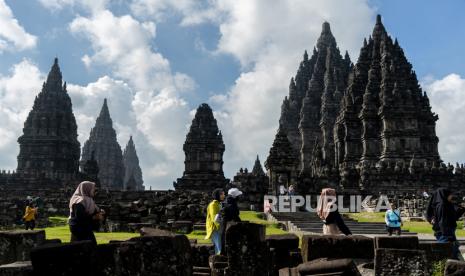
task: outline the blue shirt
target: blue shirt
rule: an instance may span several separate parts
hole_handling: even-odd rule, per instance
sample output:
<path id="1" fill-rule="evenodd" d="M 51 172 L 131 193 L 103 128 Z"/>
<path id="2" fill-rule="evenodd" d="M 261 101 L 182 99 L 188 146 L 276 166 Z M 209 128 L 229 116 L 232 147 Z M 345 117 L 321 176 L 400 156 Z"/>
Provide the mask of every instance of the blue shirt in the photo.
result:
<path id="1" fill-rule="evenodd" d="M 400 211 L 398 210 L 387 210 L 385 216 L 385 221 L 387 226 L 392 227 L 400 227 L 401 225 L 400 215 Z"/>

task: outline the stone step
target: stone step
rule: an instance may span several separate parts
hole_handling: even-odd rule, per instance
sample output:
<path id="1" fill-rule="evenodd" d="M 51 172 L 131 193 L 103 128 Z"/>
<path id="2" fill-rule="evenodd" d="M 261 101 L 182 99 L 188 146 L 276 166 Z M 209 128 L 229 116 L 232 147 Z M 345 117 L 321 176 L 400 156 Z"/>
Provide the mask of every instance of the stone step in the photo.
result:
<path id="1" fill-rule="evenodd" d="M 208 267 L 200 267 L 194 266 L 193 269 L 193 273 L 192 275 L 200 276 L 204 276 L 211 275 L 211 269 Z"/>

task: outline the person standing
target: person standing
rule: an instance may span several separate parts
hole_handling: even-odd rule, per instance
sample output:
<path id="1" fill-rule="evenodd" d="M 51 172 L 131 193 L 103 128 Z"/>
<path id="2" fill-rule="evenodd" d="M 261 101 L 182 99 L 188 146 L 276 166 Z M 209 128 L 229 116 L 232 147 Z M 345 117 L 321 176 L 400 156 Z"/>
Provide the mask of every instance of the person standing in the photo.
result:
<path id="1" fill-rule="evenodd" d="M 80 183 L 71 198 L 69 204 L 70 214 L 69 221 L 69 225 L 71 233 L 71 242 L 88 240 L 96 244 L 96 239 L 94 233 L 93 234 L 94 229 L 98 229 L 100 222 L 103 221 L 105 212 L 96 205 L 93 198 L 95 194 L 95 182 L 85 181 Z"/>
<path id="2" fill-rule="evenodd" d="M 460 256 L 459 245 L 457 241 L 455 232 L 457 225 L 456 221 L 465 213 L 464 205 L 460 206 L 454 204 L 454 197 L 451 191 L 446 188 L 438 188 L 432 195 L 427 207 L 426 216 L 427 220 L 431 223 L 434 234 L 438 242 L 447 243 L 452 243 L 453 249 L 453 258 L 458 260 Z"/>
<path id="3" fill-rule="evenodd" d="M 341 216 L 337 209 L 336 196 L 336 191 L 331 188 L 324 188 L 322 191 L 318 201 L 317 212 L 318 216 L 322 219 L 324 223 L 323 228 L 323 235 L 334 235 L 342 233 L 346 235 L 350 235 L 352 234 L 348 227 L 345 225 L 344 221 Z"/>
<path id="4" fill-rule="evenodd" d="M 34 230 L 36 224 L 35 222 L 38 208 L 34 206 L 32 200 L 29 200 L 27 204 L 23 218 L 25 225 L 25 230 Z"/>
<path id="5" fill-rule="evenodd" d="M 211 239 L 213 244 L 214 244 L 215 254 L 221 254 L 222 248 L 222 239 L 223 219 L 220 213 L 221 207 L 221 203 L 225 197 L 225 192 L 221 189 L 218 188 L 213 191 L 212 195 L 213 199 L 209 204 L 207 208 L 206 227 L 206 234 L 205 239 Z"/>
<path id="6" fill-rule="evenodd" d="M 225 200 L 225 203 L 223 204 L 224 214 L 224 220 L 225 226 L 229 221 L 239 222 L 241 221 L 240 216 L 239 218 L 240 212 L 237 203 L 238 197 L 243 194 L 242 193 L 238 188 L 232 188 L 228 190 L 228 195 Z"/>
<path id="7" fill-rule="evenodd" d="M 401 230 L 402 222 L 400 214 L 400 210 L 396 208 L 398 207 L 397 206 L 394 202 L 390 204 L 390 209 L 386 211 L 385 215 L 385 219 L 386 227 L 389 236 L 392 236 L 392 233 L 395 232 L 397 236 L 401 236 Z"/>

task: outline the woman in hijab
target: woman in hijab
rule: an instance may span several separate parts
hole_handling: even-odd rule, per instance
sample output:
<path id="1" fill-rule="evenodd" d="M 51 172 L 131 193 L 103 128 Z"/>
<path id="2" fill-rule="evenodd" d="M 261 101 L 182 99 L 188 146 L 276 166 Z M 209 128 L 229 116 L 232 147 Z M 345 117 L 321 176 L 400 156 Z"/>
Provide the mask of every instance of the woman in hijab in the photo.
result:
<path id="1" fill-rule="evenodd" d="M 336 198 L 336 191 L 330 187 L 323 189 L 319 198 L 317 209 L 318 216 L 322 219 L 324 223 L 323 228 L 323 235 L 333 235 L 342 233 L 346 235 L 351 235 L 352 233 L 345 224 L 340 214 L 337 209 Z"/>
<path id="2" fill-rule="evenodd" d="M 69 223 L 71 234 L 71 242 L 89 240 L 96 244 L 96 240 L 93 231 L 99 221 L 103 220 L 104 211 L 99 209 L 93 199 L 95 192 L 95 183 L 89 181 L 85 181 L 80 183 L 70 200 L 69 204 L 70 212 Z"/>
<path id="3" fill-rule="evenodd" d="M 222 218 L 220 213 L 221 207 L 221 203 L 225 197 L 225 192 L 221 189 L 218 188 L 213 191 L 212 195 L 213 199 L 209 204 L 207 208 L 206 227 L 206 235 L 205 239 L 211 239 L 213 244 L 214 244 L 215 254 L 221 254 L 222 248 Z"/>
<path id="4" fill-rule="evenodd" d="M 442 242 L 444 243 L 449 242 L 453 243 L 453 257 L 457 260 L 459 257 L 459 246 L 456 238 L 455 231 L 457 226 L 456 222 L 463 214 L 465 210 L 462 206 L 456 206 L 453 202 L 453 195 L 450 190 L 443 188 L 438 188 L 433 194 L 428 204 L 426 219 L 433 225 L 432 227 L 435 236 L 438 242 Z"/>

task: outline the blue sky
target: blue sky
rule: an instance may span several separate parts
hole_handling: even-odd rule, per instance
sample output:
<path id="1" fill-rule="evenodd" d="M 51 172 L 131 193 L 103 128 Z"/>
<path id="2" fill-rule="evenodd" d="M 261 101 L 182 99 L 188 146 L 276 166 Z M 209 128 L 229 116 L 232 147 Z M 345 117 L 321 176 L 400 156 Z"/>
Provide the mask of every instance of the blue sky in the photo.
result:
<path id="1" fill-rule="evenodd" d="M 28 112 L 54 57 L 58 58 L 73 101 L 81 144 L 86 140 L 103 101 L 107 97 L 120 144 L 124 148 L 130 135 L 134 136 L 146 185 L 159 189 L 171 188 L 172 181 L 182 175 L 183 161 L 182 143 L 196 107 L 205 101 L 213 107 L 226 144 L 225 161 L 225 176 L 232 178 L 239 167 L 252 167 L 256 154 L 265 159 L 277 128 L 281 102 L 286 94 L 289 80 L 295 73 L 304 49 L 312 50 L 325 19 L 329 22 L 341 50 L 349 50 L 352 60 L 356 61 L 363 39 L 371 33 L 376 14 L 381 13 L 387 31 L 398 39 L 430 98 L 433 109 L 440 117 L 437 129 L 440 140 L 440 152 L 445 162 L 463 162 L 465 158 L 465 132 L 459 127 L 465 124 L 462 114 L 465 103 L 465 16 L 465 2 L 460 0 L 441 1 L 321 0 L 270 1 L 266 0 L 180 0 L 114 0 L 38 0 L 22 1 L 0 0 L 0 24 L 4 25 L 0 30 L 0 113 L 4 119 L 0 127 L 0 168 L 14 169 L 19 148 L 16 141 Z"/>

